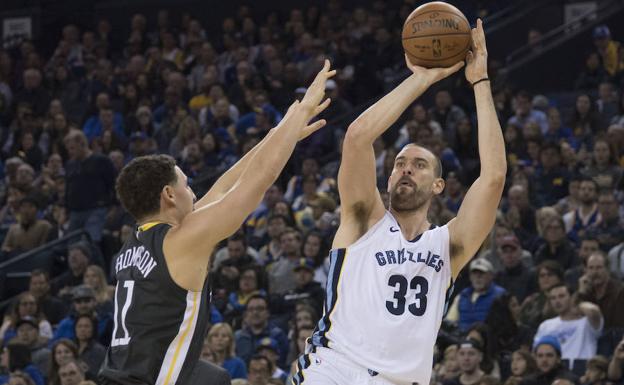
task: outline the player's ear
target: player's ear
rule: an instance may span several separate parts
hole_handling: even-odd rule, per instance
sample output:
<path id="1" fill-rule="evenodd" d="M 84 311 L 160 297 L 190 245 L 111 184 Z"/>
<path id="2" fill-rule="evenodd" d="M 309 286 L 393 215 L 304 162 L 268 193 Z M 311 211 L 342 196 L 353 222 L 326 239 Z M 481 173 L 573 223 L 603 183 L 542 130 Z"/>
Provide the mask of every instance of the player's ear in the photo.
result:
<path id="1" fill-rule="evenodd" d="M 436 195 L 438 195 L 442 193 L 445 187 L 445 183 L 444 179 L 440 178 L 436 178 L 433 183 L 433 193 Z"/>
<path id="2" fill-rule="evenodd" d="M 175 196 L 173 187 L 169 185 L 165 185 L 162 190 L 161 193 L 161 198 L 168 202 L 174 202 L 175 200 Z"/>

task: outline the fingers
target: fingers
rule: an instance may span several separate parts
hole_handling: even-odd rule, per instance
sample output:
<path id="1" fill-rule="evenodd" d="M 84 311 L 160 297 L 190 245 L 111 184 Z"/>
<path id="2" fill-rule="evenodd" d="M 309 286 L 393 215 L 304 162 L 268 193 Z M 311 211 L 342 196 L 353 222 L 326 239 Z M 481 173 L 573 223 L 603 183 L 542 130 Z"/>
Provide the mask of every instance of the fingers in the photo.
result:
<path id="1" fill-rule="evenodd" d="M 321 119 L 307 126 L 303 129 L 301 133 L 300 140 L 303 139 L 308 136 L 315 132 L 321 128 L 326 125 L 326 120 L 322 119 Z"/>
<path id="2" fill-rule="evenodd" d="M 467 64 L 469 64 L 473 62 L 474 60 L 474 55 L 472 51 L 468 51 L 466 55 L 466 59 L 465 59 Z"/>
<path id="3" fill-rule="evenodd" d="M 444 72 L 445 77 L 449 76 L 454 73 L 456 72 L 463 67 L 465 63 L 462 60 L 451 67 L 445 69 Z"/>
<path id="4" fill-rule="evenodd" d="M 328 97 L 325 101 L 318 106 L 316 108 L 314 111 L 314 116 L 318 115 L 322 112 L 330 105 L 331 101 L 330 97 L 329 99 Z"/>

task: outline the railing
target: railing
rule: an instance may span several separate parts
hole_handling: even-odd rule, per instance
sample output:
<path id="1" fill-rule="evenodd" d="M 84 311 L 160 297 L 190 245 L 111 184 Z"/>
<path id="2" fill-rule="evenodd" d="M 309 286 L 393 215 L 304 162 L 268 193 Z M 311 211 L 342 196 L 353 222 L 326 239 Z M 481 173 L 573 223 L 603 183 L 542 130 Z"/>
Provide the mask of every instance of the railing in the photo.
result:
<path id="1" fill-rule="evenodd" d="M 524 65 L 535 58 L 549 52 L 549 50 L 589 29 L 601 20 L 624 8 L 624 3 L 620 0 L 613 0 L 602 3 L 595 9 L 586 13 L 571 21 L 551 30 L 544 34 L 536 41 L 534 45 L 525 45 L 517 49 L 507 56 L 506 62 L 507 62 L 506 72 L 510 72 Z"/>
<path id="2" fill-rule="evenodd" d="M 21 254 L 7 261 L 0 263 L 0 269 L 5 281 L 4 287 L 5 291 L 0 299 L 0 314 L 4 311 L 16 295 L 27 289 L 31 271 L 35 269 L 41 269 L 49 272 L 53 270 L 58 257 L 66 255 L 67 248 L 70 244 L 80 240 L 90 240 L 88 233 L 82 229 L 72 232 L 59 239 L 50 242 Z"/>

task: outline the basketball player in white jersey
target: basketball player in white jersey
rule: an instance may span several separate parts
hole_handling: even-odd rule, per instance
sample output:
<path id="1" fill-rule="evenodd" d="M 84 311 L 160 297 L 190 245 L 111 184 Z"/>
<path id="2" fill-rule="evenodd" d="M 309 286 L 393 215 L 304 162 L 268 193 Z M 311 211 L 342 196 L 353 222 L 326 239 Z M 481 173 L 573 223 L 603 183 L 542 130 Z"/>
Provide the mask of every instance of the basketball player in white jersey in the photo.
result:
<path id="1" fill-rule="evenodd" d="M 372 142 L 394 123 L 408 106 L 431 85 L 460 69 L 464 63 L 445 69 L 426 69 L 407 63 L 413 74 L 356 119 L 349 127 L 345 138 L 338 180 L 342 209 L 340 226 L 333 242 L 324 315 L 307 346 L 307 351 L 298 361 L 298 372 L 294 377 L 294 384 L 317 385 L 408 384 L 429 385 L 434 346 L 453 280 L 478 249 L 493 226 L 505 179 L 506 165 L 503 137 L 494 106 L 487 74 L 487 55 L 482 25 L 480 20 L 472 31 L 473 46 L 466 59 L 465 77 L 474 87 L 477 110 L 481 173 L 466 195 L 457 217 L 442 227 L 433 227 L 426 217 L 433 196 L 444 190 L 440 160 L 429 150 L 414 144 L 406 145 L 396 157 L 393 170 L 389 179 L 390 207 L 387 212 L 376 186 L 375 161 Z"/>

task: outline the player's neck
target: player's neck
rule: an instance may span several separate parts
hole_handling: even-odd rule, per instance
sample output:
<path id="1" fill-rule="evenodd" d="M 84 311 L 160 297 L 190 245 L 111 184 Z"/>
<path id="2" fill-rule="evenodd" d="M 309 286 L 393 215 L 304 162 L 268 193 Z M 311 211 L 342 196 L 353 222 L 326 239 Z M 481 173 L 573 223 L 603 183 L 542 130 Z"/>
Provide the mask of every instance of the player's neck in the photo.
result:
<path id="1" fill-rule="evenodd" d="M 173 215 L 167 212 L 159 212 L 158 214 L 146 217 L 139 221 L 138 224 L 140 226 L 149 223 L 166 223 L 172 226 L 178 225 L 180 221 Z"/>
<path id="2" fill-rule="evenodd" d="M 420 209 L 413 211 L 406 211 L 398 212 L 390 208 L 390 211 L 398 223 L 405 238 L 409 240 L 415 238 L 430 228 L 430 224 L 427 218 L 428 207 L 421 207 Z"/>

